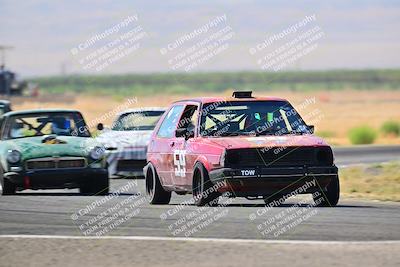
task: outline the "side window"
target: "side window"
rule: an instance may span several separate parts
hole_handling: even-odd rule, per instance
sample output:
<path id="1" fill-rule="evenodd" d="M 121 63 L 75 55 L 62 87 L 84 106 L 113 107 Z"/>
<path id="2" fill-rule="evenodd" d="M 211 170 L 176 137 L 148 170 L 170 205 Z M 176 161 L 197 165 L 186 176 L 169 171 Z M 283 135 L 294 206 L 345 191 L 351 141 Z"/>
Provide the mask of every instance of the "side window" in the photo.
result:
<path id="1" fill-rule="evenodd" d="M 196 127 L 198 115 L 196 111 L 197 111 L 198 107 L 197 105 L 187 105 L 182 115 L 178 125 L 178 128 L 188 128 L 189 126 Z"/>
<path id="2" fill-rule="evenodd" d="M 172 107 L 164 119 L 158 131 L 157 136 L 160 137 L 169 138 L 174 137 L 175 129 L 181 113 L 183 109 L 183 105 L 179 105 Z"/>

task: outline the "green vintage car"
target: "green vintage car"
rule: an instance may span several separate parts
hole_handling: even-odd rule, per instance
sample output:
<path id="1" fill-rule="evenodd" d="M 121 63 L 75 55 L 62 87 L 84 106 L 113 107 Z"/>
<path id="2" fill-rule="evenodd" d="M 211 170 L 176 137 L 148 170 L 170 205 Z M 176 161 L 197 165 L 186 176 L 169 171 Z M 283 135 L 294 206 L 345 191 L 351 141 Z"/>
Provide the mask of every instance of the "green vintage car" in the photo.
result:
<path id="1" fill-rule="evenodd" d="M 3 115 L 0 133 L 0 171 L 1 191 L 3 195 L 14 194 L 17 190 L 34 189 L 79 188 L 81 193 L 103 195 L 108 193 L 109 182 L 104 153 L 104 148 L 96 144 L 91 136 L 87 126 L 80 112 L 75 110 L 26 110 L 8 112 Z"/>

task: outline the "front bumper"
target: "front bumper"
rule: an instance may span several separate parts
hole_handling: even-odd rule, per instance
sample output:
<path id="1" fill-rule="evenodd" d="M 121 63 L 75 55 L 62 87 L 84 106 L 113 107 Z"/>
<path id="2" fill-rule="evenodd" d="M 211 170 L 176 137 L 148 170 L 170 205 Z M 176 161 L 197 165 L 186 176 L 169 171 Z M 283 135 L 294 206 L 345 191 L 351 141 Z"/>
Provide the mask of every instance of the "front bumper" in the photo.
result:
<path id="1" fill-rule="evenodd" d="M 312 193 L 326 188 L 333 178 L 337 177 L 338 171 L 337 166 L 321 167 L 281 167 L 277 168 L 269 167 L 246 167 L 238 169 L 236 168 L 223 168 L 210 171 L 209 175 L 210 179 L 213 184 L 221 183 L 224 185 L 217 189 L 221 192 L 230 192 L 232 195 L 240 197 L 249 197 L 266 196 L 277 193 L 286 194 L 292 192 L 306 184 L 308 185 L 306 190 L 300 193 Z M 314 180 L 316 182 L 309 183 Z"/>
<path id="2" fill-rule="evenodd" d="M 113 151 L 107 154 L 108 171 L 111 176 L 143 176 L 143 168 L 146 164 L 146 156 L 147 150 L 142 149 L 138 150 L 133 150 Z"/>
<path id="3" fill-rule="evenodd" d="M 76 188 L 83 184 L 92 182 L 96 184 L 96 179 L 108 177 L 107 169 L 101 168 L 81 168 L 79 169 L 62 169 L 42 170 L 28 171 L 12 172 L 8 172 L 4 173 L 4 178 L 13 183 L 16 187 L 26 189 L 41 189 L 72 188 Z"/>

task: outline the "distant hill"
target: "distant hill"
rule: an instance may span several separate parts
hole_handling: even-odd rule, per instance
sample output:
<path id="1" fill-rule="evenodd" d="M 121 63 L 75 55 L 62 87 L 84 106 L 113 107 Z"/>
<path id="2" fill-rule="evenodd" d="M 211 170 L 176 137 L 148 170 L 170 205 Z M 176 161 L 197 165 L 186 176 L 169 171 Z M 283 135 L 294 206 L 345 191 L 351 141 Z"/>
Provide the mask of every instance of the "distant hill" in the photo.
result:
<path id="1" fill-rule="evenodd" d="M 281 72 L 277 73 L 251 72 L 210 73 L 174 74 L 134 74 L 90 76 L 59 76 L 38 78 L 33 80 L 39 84 L 42 92 L 57 93 L 73 92 L 82 93 L 91 93 L 111 95 L 147 95 L 155 93 L 174 94 L 183 94 L 195 91 L 212 92 L 219 92 L 230 88 L 241 89 L 250 89 L 258 91 L 278 89 L 284 89 L 300 91 L 307 90 L 330 90 L 353 89 L 392 89 L 396 90 L 400 89 L 400 69 L 394 70 L 343 70 L 321 71 Z"/>

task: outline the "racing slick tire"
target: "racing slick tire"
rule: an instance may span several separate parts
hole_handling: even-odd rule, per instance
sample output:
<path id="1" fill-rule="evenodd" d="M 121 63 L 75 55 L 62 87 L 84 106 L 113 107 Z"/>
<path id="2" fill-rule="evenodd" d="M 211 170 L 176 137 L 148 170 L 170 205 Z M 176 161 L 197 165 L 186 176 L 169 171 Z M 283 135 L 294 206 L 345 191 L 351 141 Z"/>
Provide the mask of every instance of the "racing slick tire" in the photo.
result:
<path id="1" fill-rule="evenodd" d="M 90 181 L 85 183 L 81 185 L 79 189 L 81 194 L 100 195 L 108 195 L 109 193 L 109 180 L 108 175 L 104 175 L 104 176 L 96 178 L 97 179 L 90 179 Z"/>
<path id="2" fill-rule="evenodd" d="M 2 188 L 2 195 L 14 195 L 16 193 L 16 189 L 15 185 L 10 182 L 6 179 L 3 179 Z"/>
<path id="3" fill-rule="evenodd" d="M 315 204 L 316 207 L 335 207 L 337 204 L 339 200 L 340 196 L 340 188 L 339 179 L 336 175 L 328 185 L 326 189 L 327 190 L 319 191 L 320 194 L 318 195 L 313 194 L 313 197 Z"/>
<path id="4" fill-rule="evenodd" d="M 156 171 L 154 167 L 151 163 L 149 163 L 145 174 L 145 179 L 146 193 L 148 200 L 150 204 L 169 204 L 171 197 L 171 192 L 169 191 L 164 190 L 162 186 Z"/>
<path id="5" fill-rule="evenodd" d="M 0 195 L 12 195 L 16 193 L 16 186 L 12 183 L 6 179 L 4 177 L 4 173 L 2 168 L 0 166 L 0 184 L 1 188 L 0 189 Z"/>
<path id="6" fill-rule="evenodd" d="M 198 206 L 217 206 L 220 194 L 212 189 L 213 185 L 209 178 L 209 174 L 205 168 L 201 163 L 196 163 L 193 174 L 192 192 L 194 200 L 194 204 Z"/>

